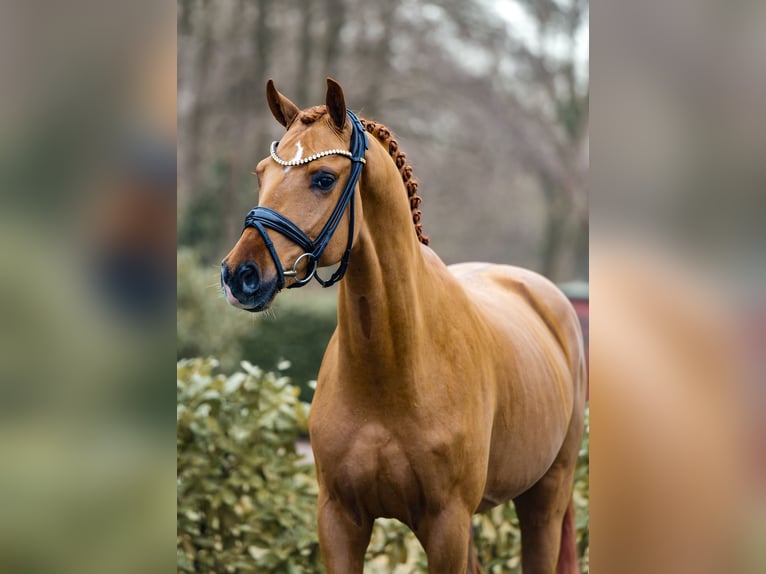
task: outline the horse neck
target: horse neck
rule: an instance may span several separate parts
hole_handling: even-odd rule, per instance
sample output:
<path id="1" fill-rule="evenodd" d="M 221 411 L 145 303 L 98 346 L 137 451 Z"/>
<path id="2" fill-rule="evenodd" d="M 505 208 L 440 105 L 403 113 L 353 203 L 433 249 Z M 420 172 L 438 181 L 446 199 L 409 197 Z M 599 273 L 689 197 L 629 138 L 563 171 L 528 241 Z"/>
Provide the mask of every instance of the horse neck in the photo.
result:
<path id="1" fill-rule="evenodd" d="M 367 155 L 368 160 L 360 180 L 360 194 L 362 201 L 363 222 L 352 251 L 349 268 L 339 290 L 339 333 L 341 349 L 356 361 L 364 361 L 367 367 L 392 365 L 392 361 L 405 368 L 408 362 L 415 359 L 413 349 L 423 332 L 423 293 L 431 293 L 426 284 L 430 274 L 414 229 L 407 193 L 398 170 L 385 149 L 374 137 L 370 136 L 370 148 Z"/>

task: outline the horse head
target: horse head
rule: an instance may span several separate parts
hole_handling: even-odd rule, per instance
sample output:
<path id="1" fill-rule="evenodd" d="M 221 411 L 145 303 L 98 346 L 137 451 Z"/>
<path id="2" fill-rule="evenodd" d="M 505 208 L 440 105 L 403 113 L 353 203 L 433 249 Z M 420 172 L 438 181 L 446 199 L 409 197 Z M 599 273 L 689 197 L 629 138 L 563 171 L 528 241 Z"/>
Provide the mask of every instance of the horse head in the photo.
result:
<path id="1" fill-rule="evenodd" d="M 272 144 L 270 156 L 260 161 L 255 170 L 259 184 L 259 205 L 248 214 L 241 237 L 222 263 L 221 282 L 223 292 L 230 305 L 253 312 L 265 310 L 281 289 L 302 286 L 314 278 L 326 286 L 338 281 L 345 271 L 354 237 L 358 234 L 361 211 L 358 180 L 364 163 L 367 143 L 364 127 L 355 115 L 347 110 L 342 88 L 336 81 L 327 78 L 326 105 L 301 110 L 277 90 L 272 80 L 268 80 L 266 93 L 269 106 L 276 120 L 287 129 L 281 140 Z M 316 274 L 317 268 L 337 264 L 341 267 L 326 281 Z"/>

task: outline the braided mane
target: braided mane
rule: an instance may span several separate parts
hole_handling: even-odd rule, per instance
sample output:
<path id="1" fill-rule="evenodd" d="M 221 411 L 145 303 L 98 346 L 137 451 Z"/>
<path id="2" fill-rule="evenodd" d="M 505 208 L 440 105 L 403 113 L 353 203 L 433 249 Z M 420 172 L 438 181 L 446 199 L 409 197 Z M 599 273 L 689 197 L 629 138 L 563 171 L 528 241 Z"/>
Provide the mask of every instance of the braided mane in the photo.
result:
<path id="1" fill-rule="evenodd" d="M 423 234 L 423 227 L 421 221 L 422 213 L 419 207 L 423 199 L 417 193 L 419 185 L 418 179 L 414 178 L 412 165 L 407 163 L 405 153 L 399 150 L 399 143 L 393 136 L 392 132 L 384 125 L 360 117 L 360 119 L 367 132 L 371 133 L 385 146 L 399 171 L 407 192 L 409 200 L 413 223 L 418 240 L 425 245 L 429 245 L 429 237 Z M 315 122 L 326 114 L 326 107 L 322 105 L 309 108 L 301 112 L 299 118 L 303 124 L 311 124 Z"/>

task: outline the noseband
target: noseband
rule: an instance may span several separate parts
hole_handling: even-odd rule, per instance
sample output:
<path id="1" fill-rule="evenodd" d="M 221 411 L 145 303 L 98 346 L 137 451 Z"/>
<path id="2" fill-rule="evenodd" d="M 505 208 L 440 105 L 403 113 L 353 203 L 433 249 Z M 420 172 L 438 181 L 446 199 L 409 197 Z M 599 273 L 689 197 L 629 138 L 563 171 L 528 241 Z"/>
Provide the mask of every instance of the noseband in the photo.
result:
<path id="1" fill-rule="evenodd" d="M 350 150 L 334 149 L 317 153 L 303 159 L 287 161 L 277 156 L 278 141 L 272 143 L 270 154 L 273 160 L 286 167 L 300 166 L 329 155 L 342 155 L 348 157 L 352 163 L 350 176 L 336 206 L 318 236 L 313 240 L 285 216 L 265 206 L 257 206 L 249 212 L 245 219 L 244 228 L 253 227 L 261 234 L 277 270 L 278 278 L 278 288 L 282 289 L 285 284 L 285 277 L 295 277 L 295 282 L 288 288 L 301 287 L 314 278 L 325 288 L 334 284 L 344 276 L 348 263 L 353 242 L 354 228 L 354 191 L 365 162 L 365 150 L 368 149 L 367 135 L 361 122 L 353 112 L 347 110 L 347 115 L 351 122 L 352 128 Z M 329 279 L 324 280 L 316 273 L 320 258 L 337 228 L 347 207 L 349 211 L 349 227 L 347 245 L 339 266 Z M 273 229 L 301 247 L 305 252 L 294 261 L 292 270 L 284 271 L 273 244 L 264 228 Z M 297 274 L 297 267 L 304 258 L 308 261 L 309 271 L 305 277 L 298 279 Z"/>

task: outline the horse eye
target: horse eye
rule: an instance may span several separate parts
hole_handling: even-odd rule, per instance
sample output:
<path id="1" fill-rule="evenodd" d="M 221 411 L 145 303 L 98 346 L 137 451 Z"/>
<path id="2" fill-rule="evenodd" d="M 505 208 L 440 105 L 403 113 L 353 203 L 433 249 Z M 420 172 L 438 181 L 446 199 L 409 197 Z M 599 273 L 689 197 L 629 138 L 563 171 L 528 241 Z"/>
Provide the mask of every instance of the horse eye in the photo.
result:
<path id="1" fill-rule="evenodd" d="M 327 191 L 331 190 L 334 186 L 336 181 L 335 176 L 326 172 L 318 172 L 312 176 L 311 186 L 321 191 Z"/>

